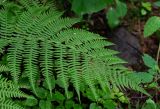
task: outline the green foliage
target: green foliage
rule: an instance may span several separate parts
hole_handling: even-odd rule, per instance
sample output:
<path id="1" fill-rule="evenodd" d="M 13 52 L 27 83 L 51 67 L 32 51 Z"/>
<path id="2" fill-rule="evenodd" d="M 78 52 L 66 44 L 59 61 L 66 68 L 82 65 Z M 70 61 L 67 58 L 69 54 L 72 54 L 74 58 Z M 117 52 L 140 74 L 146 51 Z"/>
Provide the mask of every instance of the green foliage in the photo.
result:
<path id="1" fill-rule="evenodd" d="M 142 109 L 158 109 L 154 101 L 150 99 L 146 100 L 146 102 L 143 106 Z"/>
<path id="2" fill-rule="evenodd" d="M 12 98 L 23 98 L 21 97 L 26 98 L 35 99 L 27 95 L 21 91 L 20 92 L 20 87 L 15 84 L 11 81 L 9 81 L 5 78 L 1 76 L 3 75 L 0 75 L 0 108 L 3 109 L 24 109 L 24 108 L 12 100 Z M 8 71 L 8 68 L 6 66 L 2 65 L 0 67 L 0 72 Z"/>
<path id="3" fill-rule="evenodd" d="M 141 13 L 142 15 L 146 15 L 147 13 L 152 11 L 152 4 L 149 2 L 142 2 L 142 6 Z"/>
<path id="4" fill-rule="evenodd" d="M 154 59 L 150 56 L 146 54 L 144 54 L 143 59 L 145 65 L 150 68 L 154 69 L 158 67 L 158 64 L 155 59 Z"/>
<path id="5" fill-rule="evenodd" d="M 158 30 L 160 29 L 160 18 L 158 16 L 154 16 L 150 18 L 149 19 L 146 23 L 144 29 L 144 36 L 147 37 L 148 37 Z"/>
<path id="6" fill-rule="evenodd" d="M 7 87 L 14 92 L 7 93 L 6 97 L 26 97 L 23 93 L 19 92 L 18 85 L 20 85 L 32 95 L 36 96 L 36 99 L 29 98 L 20 103 L 27 108 L 37 108 L 37 105 L 40 109 L 49 108 L 57 108 L 65 108 L 70 103 L 72 108 L 82 108 L 86 106 L 77 104 L 74 100 L 81 102 L 81 96 L 88 98 L 90 101 L 97 102 L 103 105 L 103 107 L 110 108 L 108 106 L 115 107 L 114 103 L 109 96 L 113 86 L 123 90 L 127 88 L 132 89 L 139 91 L 148 95 L 148 93 L 140 86 L 141 82 L 130 76 L 133 72 L 129 70 L 122 65 L 124 61 L 115 56 L 117 52 L 104 47 L 112 45 L 112 44 L 97 34 L 92 33 L 84 30 L 73 28 L 72 27 L 75 23 L 79 22 L 79 19 L 62 18 L 62 13 L 57 11 L 49 5 L 44 5 L 37 2 L 33 2 L 26 0 L 22 0 L 15 2 L 5 2 L 2 9 L 0 11 L 0 42 L 4 42 L 4 44 L 0 44 L 1 51 L 6 50 L 7 60 L 7 64 L 9 71 L 10 71 L 8 75 L 11 75 L 13 81 L 13 85 L 9 82 Z M 123 12 L 119 11 L 119 17 L 125 16 Z M 2 104 L 8 103 L 12 105 L 12 102 L 7 101 Z M 4 71 L 7 69 L 2 67 L 0 71 Z M 2 88 L 2 93 L 6 93 L 3 89 L 7 89 Z M 7 81 L 2 79 L 2 83 Z M 121 4 L 121 3 L 117 1 L 117 4 Z M 16 9 L 12 8 L 16 5 Z M 74 94 L 74 89 L 77 95 Z M 13 106 L 14 109 L 18 106 Z M 6 86 L 1 84 L 4 88 Z M 73 90 L 70 89 L 71 86 Z M 1 94 L 4 96 L 6 94 Z M 56 102 L 55 104 L 52 102 Z"/>
<path id="7" fill-rule="evenodd" d="M 141 72 L 135 73 L 131 76 L 135 76 L 143 82 L 141 83 L 151 83 L 148 85 L 155 83 L 154 80 L 154 79 L 158 74 L 159 70 L 158 63 L 154 60 L 156 59 L 154 59 L 150 56 L 148 54 L 144 54 L 143 59 L 145 65 L 149 68 L 146 72 Z"/>
<path id="8" fill-rule="evenodd" d="M 119 0 L 114 0 L 116 1 L 112 0 L 73 0 L 69 1 L 71 2 L 72 9 L 76 14 L 81 16 L 85 14 L 91 14 L 95 12 L 97 12 L 107 7 L 109 8 L 106 14 L 106 18 L 108 21 L 109 26 L 112 28 L 113 28 L 119 25 L 120 24 L 120 20 L 127 14 L 127 5 Z"/>
<path id="9" fill-rule="evenodd" d="M 114 2 L 112 1 L 114 0 L 71 0 L 72 8 L 72 9 L 75 13 L 79 15 L 88 14 L 95 12 L 97 12 L 103 9 L 108 5 Z"/>
<path id="10" fill-rule="evenodd" d="M 126 15 L 127 11 L 127 5 L 124 3 L 118 0 L 116 0 L 116 7 L 114 8 L 115 7 L 110 7 L 106 15 L 107 20 L 108 18 L 108 23 L 111 28 L 113 28 L 117 26 L 118 24 L 119 26 L 120 20 L 120 19 L 124 17 Z"/>

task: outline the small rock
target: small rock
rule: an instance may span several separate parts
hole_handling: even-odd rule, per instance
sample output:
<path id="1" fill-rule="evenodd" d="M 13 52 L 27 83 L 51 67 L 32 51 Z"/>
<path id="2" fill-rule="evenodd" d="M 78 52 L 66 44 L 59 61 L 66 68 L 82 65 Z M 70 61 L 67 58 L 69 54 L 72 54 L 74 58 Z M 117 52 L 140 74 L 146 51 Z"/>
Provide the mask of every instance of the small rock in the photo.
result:
<path id="1" fill-rule="evenodd" d="M 121 27 L 119 28 L 114 31 L 113 32 L 113 38 L 112 36 L 111 40 L 115 45 L 111 47 L 111 48 L 120 52 L 120 54 L 118 56 L 128 62 L 127 66 L 128 65 L 135 65 L 140 64 L 141 60 L 141 47 L 139 42 L 137 38 L 126 30 L 124 27 Z"/>

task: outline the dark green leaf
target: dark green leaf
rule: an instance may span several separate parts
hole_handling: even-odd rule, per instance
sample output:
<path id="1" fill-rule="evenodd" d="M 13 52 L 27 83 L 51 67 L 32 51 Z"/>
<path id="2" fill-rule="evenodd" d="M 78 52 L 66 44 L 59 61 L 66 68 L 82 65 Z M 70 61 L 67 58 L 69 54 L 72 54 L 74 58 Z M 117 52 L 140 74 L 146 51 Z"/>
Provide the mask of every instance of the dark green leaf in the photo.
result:
<path id="1" fill-rule="evenodd" d="M 106 100 L 104 104 L 103 104 L 105 108 L 110 109 L 116 109 L 116 107 L 115 103 L 111 100 Z"/>
<path id="2" fill-rule="evenodd" d="M 25 106 L 34 106 L 38 104 L 38 103 L 37 99 L 29 99 L 29 98 L 25 100 L 24 103 Z"/>
<path id="3" fill-rule="evenodd" d="M 118 16 L 116 14 L 116 10 L 115 9 L 111 7 L 108 11 L 106 17 L 108 19 L 108 23 L 111 28 L 112 28 L 116 27 L 119 23 L 120 22 Z"/>
<path id="4" fill-rule="evenodd" d="M 48 91 L 43 88 L 38 87 L 37 90 L 37 94 L 39 95 L 36 95 L 40 98 L 46 98 L 49 91 Z"/>
<path id="5" fill-rule="evenodd" d="M 51 79 L 52 89 L 56 88 L 55 87 L 55 79 L 53 78 Z M 47 84 L 45 80 L 43 83 L 43 85 L 46 89 L 50 89 L 49 88 Z"/>
<path id="6" fill-rule="evenodd" d="M 73 102 L 75 101 L 69 100 L 65 102 L 65 108 L 68 109 L 72 109 L 75 103 Z"/>
<path id="7" fill-rule="evenodd" d="M 157 64 L 156 60 L 152 58 L 152 57 L 147 54 L 144 54 L 143 59 L 145 65 L 150 68 L 155 69 L 157 65 Z"/>
<path id="8" fill-rule="evenodd" d="M 53 93 L 53 99 L 54 97 L 55 101 L 64 101 L 65 99 L 64 95 L 57 91 L 56 91 L 54 95 Z"/>
<path id="9" fill-rule="evenodd" d="M 126 15 L 127 11 L 127 5 L 124 3 L 118 0 L 116 0 L 116 5 L 117 5 L 116 9 L 116 13 L 114 13 L 118 15 L 117 16 L 122 18 L 123 17 Z"/>
<path id="10" fill-rule="evenodd" d="M 153 100 L 149 99 L 148 99 L 142 108 L 143 109 L 157 109 L 156 106 L 155 102 Z"/>
<path id="11" fill-rule="evenodd" d="M 91 103 L 89 107 L 89 109 L 103 109 L 95 103 Z"/>
<path id="12" fill-rule="evenodd" d="M 109 4 L 113 2 L 113 0 L 73 0 L 72 3 L 72 9 L 76 14 L 81 15 L 89 13 L 88 14 L 95 12 L 97 12 L 101 10 L 107 6 L 107 4 Z"/>
<path id="13" fill-rule="evenodd" d="M 160 17 L 154 16 L 150 18 L 149 19 L 146 23 L 144 27 L 144 33 L 143 33 L 145 37 L 148 37 L 158 30 L 160 29 Z"/>
<path id="14" fill-rule="evenodd" d="M 40 99 L 39 105 L 40 109 L 52 109 L 52 106 L 51 101 L 41 100 Z"/>

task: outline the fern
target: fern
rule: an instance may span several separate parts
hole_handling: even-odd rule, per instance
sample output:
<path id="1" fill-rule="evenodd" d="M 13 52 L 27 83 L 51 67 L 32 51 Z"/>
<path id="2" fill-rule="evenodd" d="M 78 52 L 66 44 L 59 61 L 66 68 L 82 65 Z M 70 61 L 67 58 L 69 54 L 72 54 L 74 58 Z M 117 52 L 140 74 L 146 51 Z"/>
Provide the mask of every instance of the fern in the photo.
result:
<path id="1" fill-rule="evenodd" d="M 41 63 L 42 73 L 45 77 L 45 80 L 47 84 L 50 91 L 50 94 L 52 94 L 52 87 L 51 80 L 52 78 L 51 77 L 53 76 L 52 71 L 53 71 L 52 68 L 53 70 L 52 63 L 53 65 L 52 61 L 53 62 L 52 58 L 53 50 L 52 52 L 53 47 L 52 49 L 52 44 L 49 40 L 45 39 L 43 39 L 45 40 L 41 42 L 41 44 L 42 48 L 40 52 L 41 52 Z"/>
<path id="2" fill-rule="evenodd" d="M 10 71 L 11 69 L 11 74 L 13 78 L 13 80 L 17 85 L 18 83 L 19 77 L 21 73 L 20 68 L 22 58 L 23 44 L 23 40 L 19 38 L 15 40 L 14 39 L 10 48 L 9 47 L 8 59 L 9 63 L 8 64 Z"/>
<path id="3" fill-rule="evenodd" d="M 0 65 L 0 72 L 5 72 L 9 71 L 9 68 L 4 65 Z"/>
<path id="4" fill-rule="evenodd" d="M 25 109 L 23 107 L 15 103 L 11 100 L 0 100 L 0 108 L 3 109 Z"/>
<path id="5" fill-rule="evenodd" d="M 25 11 L 21 11 L 22 9 L 20 9 L 18 14 L 12 15 L 12 17 L 8 16 L 10 13 L 6 8 L 2 9 L 0 15 L 0 33 L 1 41 L 7 42 L 4 44 L 0 44 L 0 48 L 3 50 L 7 45 L 9 48 L 7 53 L 8 57 L 8 65 L 11 71 L 11 75 L 14 81 L 14 83 L 18 84 L 18 79 L 23 75 L 23 71 L 26 74 L 33 91 L 37 96 L 36 86 L 37 88 L 39 84 L 38 85 L 37 81 L 43 82 L 43 79 L 38 79 L 42 74 L 49 89 L 50 93 L 52 93 L 52 89 L 51 79 L 53 75 L 60 80 L 68 98 L 69 95 L 68 87 L 72 84 L 77 93 L 79 99 L 80 101 L 81 90 L 81 86 L 89 87 L 93 94 L 96 100 L 100 97 L 96 91 L 96 87 L 100 85 L 102 90 L 105 92 L 114 86 L 118 87 L 122 89 L 128 88 L 137 90 L 143 93 L 147 94 L 140 85 L 140 82 L 134 81 L 134 78 L 127 76 L 132 72 L 123 66 L 121 65 L 126 62 L 115 56 L 118 52 L 105 48 L 113 44 L 109 42 L 104 38 L 96 34 L 83 30 L 79 29 L 71 28 L 75 23 L 79 22 L 79 19 L 61 18 L 62 13 L 57 11 L 53 9 L 48 6 L 44 6 L 35 2 L 31 5 L 30 1 L 25 1 L 29 6 L 23 4 L 23 0 L 19 1 Z M 19 68 L 23 65 L 23 69 Z"/>
<path id="6" fill-rule="evenodd" d="M 29 98 L 33 99 L 33 97 L 27 95 L 18 89 L 21 88 L 16 84 L 15 84 L 11 81 L 9 81 L 5 78 L 1 76 L 3 75 L 0 75 L 0 108 L 3 109 L 25 109 L 19 105 L 11 100 L 11 98 L 23 98 L 21 97 L 25 98 Z M 0 67 L 0 72 L 4 71 L 8 71 L 8 68 L 6 66 L 2 65 Z"/>
<path id="7" fill-rule="evenodd" d="M 64 46 L 60 44 L 56 44 L 56 46 L 54 50 L 55 50 L 55 58 L 57 58 L 55 62 L 56 65 L 57 75 L 58 73 L 57 78 L 59 78 L 62 83 L 63 86 L 65 90 L 65 92 L 68 98 L 68 88 L 69 84 L 68 86 L 69 82 L 68 84 L 69 79 L 68 81 L 69 78 L 67 70 L 67 61 L 64 59 L 66 54 L 65 49 L 65 47 Z"/>
<path id="8" fill-rule="evenodd" d="M 38 70 L 37 62 L 38 54 L 38 46 L 37 42 L 38 43 L 36 39 L 32 38 L 30 38 L 27 40 L 26 41 L 24 48 L 25 48 L 24 55 L 25 71 L 29 79 L 31 85 L 35 94 L 37 94 L 36 87 L 36 83 L 38 75 L 37 76 Z"/>

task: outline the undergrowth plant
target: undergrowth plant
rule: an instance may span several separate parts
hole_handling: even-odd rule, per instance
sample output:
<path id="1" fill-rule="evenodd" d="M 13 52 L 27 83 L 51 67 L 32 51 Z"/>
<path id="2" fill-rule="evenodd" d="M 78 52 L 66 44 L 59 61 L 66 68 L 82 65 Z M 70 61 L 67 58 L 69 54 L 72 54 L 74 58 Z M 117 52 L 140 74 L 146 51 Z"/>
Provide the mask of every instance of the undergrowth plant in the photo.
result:
<path id="1" fill-rule="evenodd" d="M 109 97 L 110 92 L 113 88 L 117 88 L 124 90 L 127 88 L 139 91 L 143 93 L 149 95 L 141 86 L 141 81 L 131 76 L 133 72 L 129 70 L 123 66 L 124 61 L 119 58 L 115 56 L 118 52 L 105 48 L 113 44 L 109 42 L 104 38 L 98 35 L 84 30 L 78 29 L 72 27 L 74 24 L 79 22 L 79 19 L 73 18 L 62 18 L 63 13 L 58 11 L 50 5 L 39 2 L 32 2 L 29 0 L 18 0 L 20 1 L 11 2 L 5 1 L 1 4 L 0 17 L 0 43 L 1 57 L 6 57 L 6 66 L 8 66 L 9 71 L 8 78 L 12 80 L 13 84 L 17 86 L 22 86 L 24 92 L 35 97 L 35 99 L 31 99 L 31 98 L 20 101 L 17 101 L 25 108 L 45 109 L 60 108 L 66 108 L 64 102 L 68 102 L 70 100 L 72 104 L 68 109 L 72 108 L 72 107 L 76 108 L 76 106 L 85 107 L 83 104 L 83 97 L 85 97 L 94 103 L 100 104 L 106 108 L 111 109 L 108 104 L 112 103 L 110 96 Z M 5 109 L 20 109 L 13 106 Z M 6 106 L 10 104 L 10 102 L 6 102 Z M 0 101 L 0 105 L 4 103 Z M 12 85 L 11 82 L 7 84 Z M 80 102 L 83 105 L 79 105 Z M 15 90 L 13 93 L 16 94 Z M 111 100 L 107 102 L 106 100 Z M 3 74 L 4 76 L 7 74 Z M 7 96 L 10 98 L 11 96 Z"/>
<path id="2" fill-rule="evenodd" d="M 71 10 L 72 10 L 78 15 L 81 17 L 83 17 L 83 15 L 88 14 L 89 16 L 94 13 L 95 13 L 104 9 L 106 9 L 106 20 L 108 21 L 108 25 L 112 28 L 114 28 L 120 24 L 121 23 L 121 19 L 127 14 L 127 7 L 126 3 L 125 3 L 120 0 L 68 0 L 71 4 Z"/>

